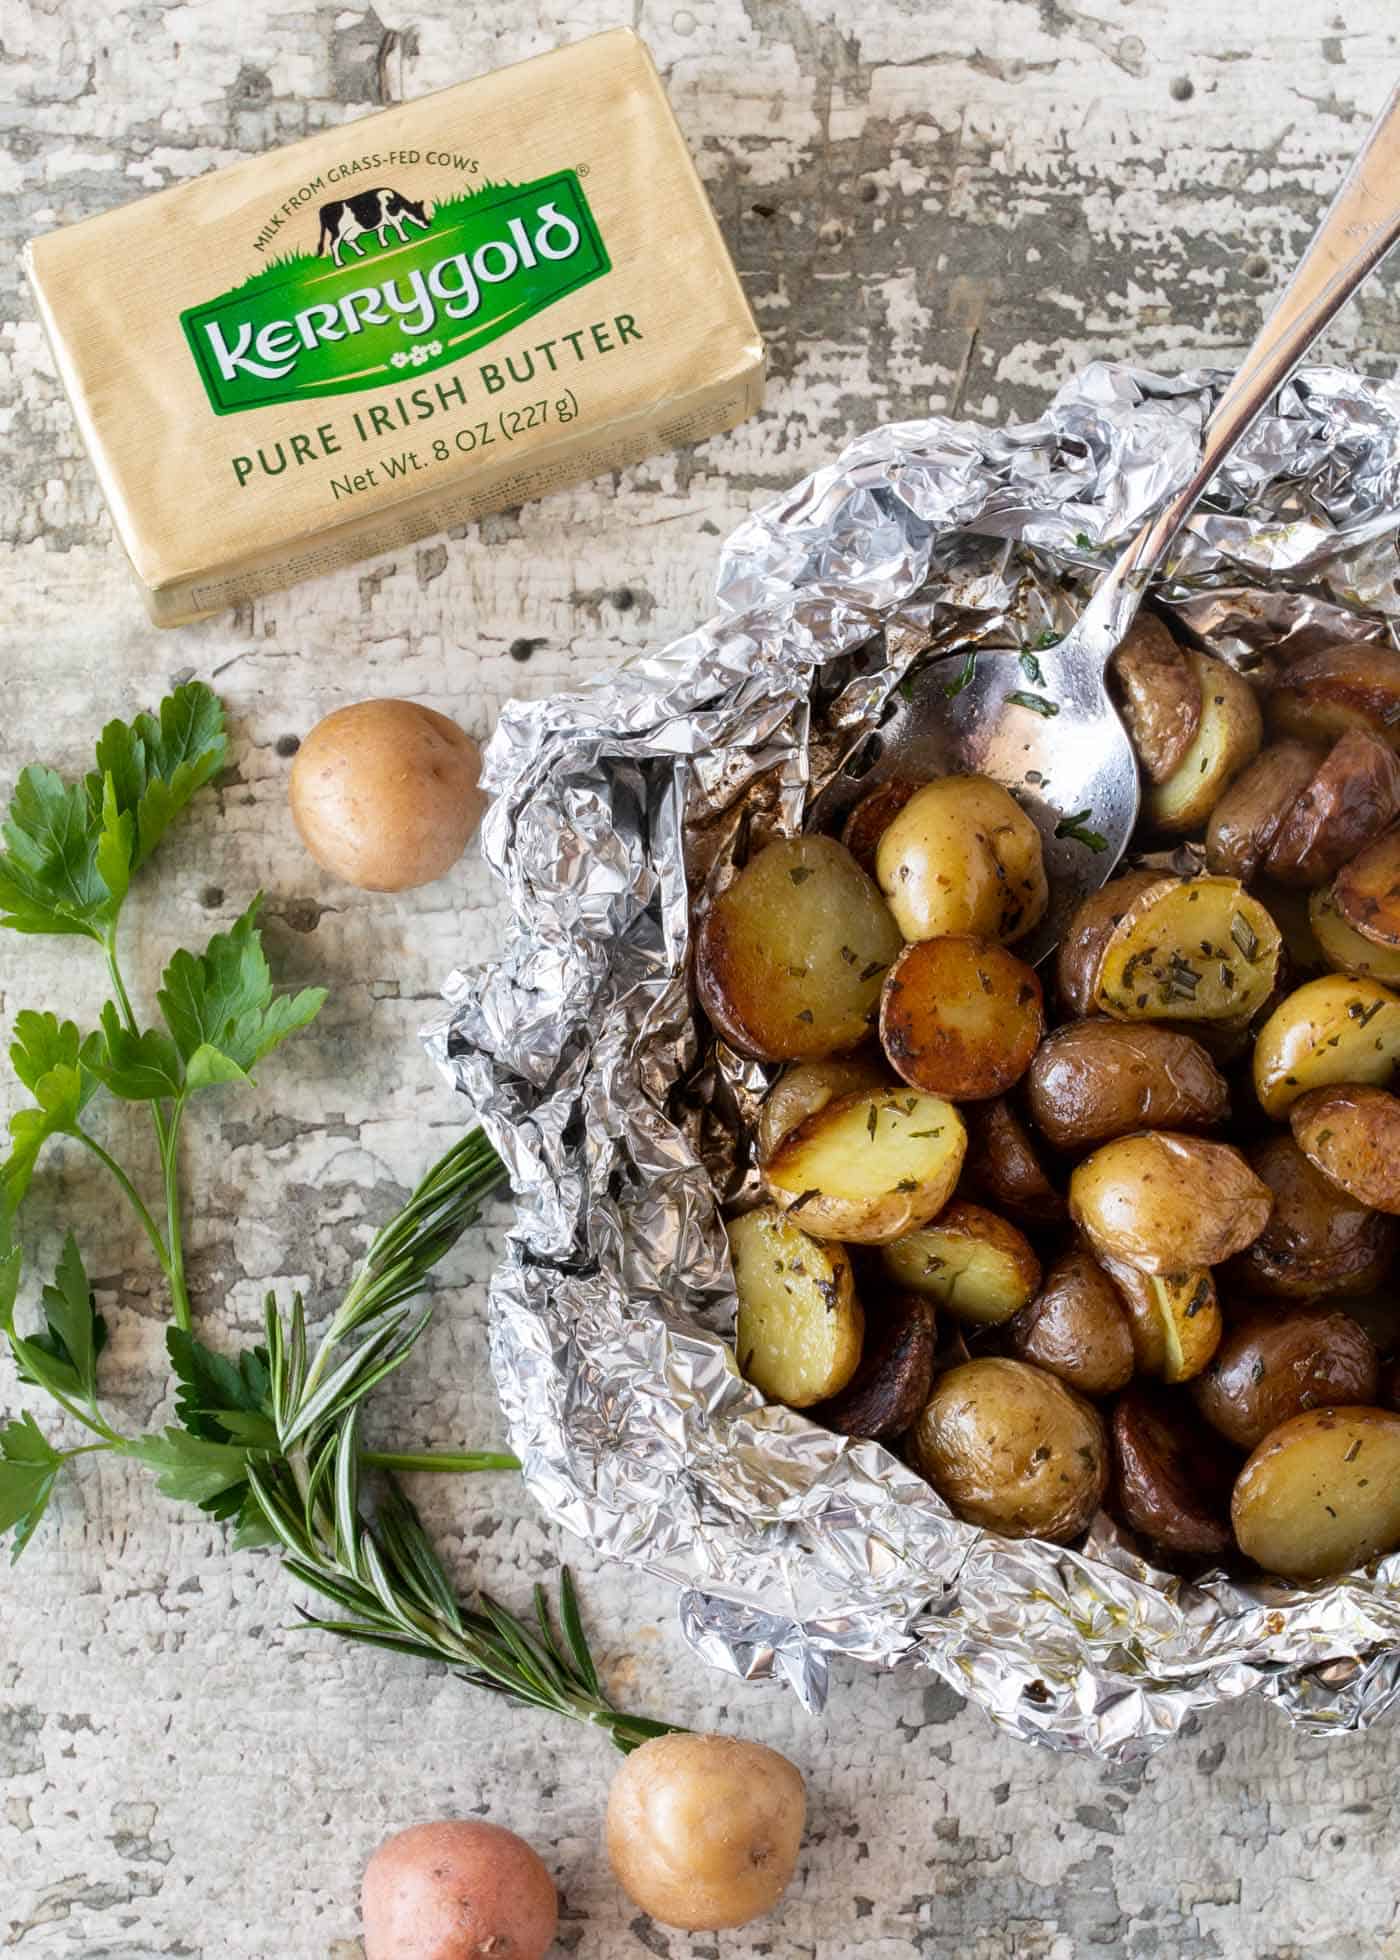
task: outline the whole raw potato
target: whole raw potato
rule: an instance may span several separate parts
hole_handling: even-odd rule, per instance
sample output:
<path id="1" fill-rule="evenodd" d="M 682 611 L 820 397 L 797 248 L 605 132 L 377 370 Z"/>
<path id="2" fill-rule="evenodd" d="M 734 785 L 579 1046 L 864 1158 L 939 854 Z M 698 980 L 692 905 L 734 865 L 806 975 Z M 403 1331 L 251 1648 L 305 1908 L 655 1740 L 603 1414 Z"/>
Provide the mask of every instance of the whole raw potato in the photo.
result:
<path id="1" fill-rule="evenodd" d="M 556 1888 L 542 1860 L 525 1841 L 508 1830 L 483 1821 L 445 1820 L 417 1825 L 387 1839 L 371 1857 L 363 1880 L 362 1903 L 366 1960 L 542 1960 L 555 1939 L 558 1917 Z"/>
<path id="2" fill-rule="evenodd" d="M 289 792 L 292 815 L 301 838 L 317 863 L 343 881 L 365 890 L 398 891 L 427 884 L 444 875 L 459 858 L 479 824 L 486 803 L 478 787 L 480 756 L 476 743 L 449 718 L 414 701 L 389 699 L 360 702 L 333 712 L 316 725 L 298 750 L 291 772 Z"/>
<path id="3" fill-rule="evenodd" d="M 795 1868 L 805 1820 L 805 1793 L 801 1775 L 783 1756 L 761 1744 L 718 1735 L 675 1734 L 651 1739 L 629 1757 L 611 1785 L 606 1824 L 608 1854 L 616 1877 L 631 1900 L 662 1924 L 693 1931 L 737 1928 L 770 1911 L 782 1896 Z"/>

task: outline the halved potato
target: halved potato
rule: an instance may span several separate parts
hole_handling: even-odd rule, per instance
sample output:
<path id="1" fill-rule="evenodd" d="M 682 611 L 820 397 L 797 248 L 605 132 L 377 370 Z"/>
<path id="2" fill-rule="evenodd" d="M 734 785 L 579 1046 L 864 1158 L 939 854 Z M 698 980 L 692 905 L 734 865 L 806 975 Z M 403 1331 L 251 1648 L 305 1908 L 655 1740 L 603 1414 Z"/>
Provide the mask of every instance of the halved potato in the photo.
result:
<path id="1" fill-rule="evenodd" d="M 1148 1022 L 1128 1024 L 1101 1017 L 1065 1024 L 1042 1041 L 1029 1070 L 1027 1090 L 1031 1116 L 1050 1142 L 1060 1149 L 1081 1149 L 1142 1128 L 1209 1129 L 1229 1115 L 1229 1089 L 1206 1052 L 1188 1033 Z"/>
<path id="2" fill-rule="evenodd" d="M 1394 827 L 1352 858 L 1337 874 L 1332 887 L 1334 903 L 1343 919 L 1358 933 L 1377 944 L 1389 948 L 1400 947 L 1400 826 Z"/>
<path id="3" fill-rule="evenodd" d="M 1391 826 L 1400 814 L 1400 761 L 1388 743 L 1366 730 L 1350 730 L 1341 736 L 1318 766 L 1310 782 L 1283 815 L 1262 864 L 1265 875 L 1274 881 L 1306 887 L 1319 886 Z"/>
<path id="4" fill-rule="evenodd" d="M 1397 1225 L 1367 1204 L 1360 1203 L 1320 1171 L 1288 1133 L 1275 1132 L 1249 1148 L 1249 1165 L 1273 1193 L 1274 1207 L 1264 1230 L 1228 1269 L 1228 1286 L 1273 1299 L 1308 1300 L 1369 1293 L 1384 1283 L 1393 1265 L 1397 1241 Z"/>
<path id="5" fill-rule="evenodd" d="M 864 1324 L 849 1257 L 841 1246 L 814 1240 L 775 1207 L 761 1207 L 731 1222 L 727 1229 L 739 1305 L 735 1333 L 735 1350 L 741 1374 L 765 1395 L 794 1408 L 806 1408 L 838 1393 L 850 1380 L 860 1362 Z"/>
<path id="6" fill-rule="evenodd" d="M 1295 1141 L 1314 1167 L 1356 1202 L 1383 1214 L 1400 1214 L 1400 1099 L 1375 1086 L 1340 1085 L 1309 1092 L 1292 1105 L 1289 1118 Z"/>
<path id="7" fill-rule="evenodd" d="M 700 1002 L 720 1033 L 741 1052 L 769 1061 L 817 1059 L 856 1048 L 870 1034 L 882 980 L 900 951 L 901 935 L 876 886 L 841 844 L 820 835 L 774 841 L 758 853 L 711 905 L 699 927 L 694 973 Z"/>
<path id="8" fill-rule="evenodd" d="M 1201 713 L 1195 736 L 1175 772 L 1163 782 L 1148 785 L 1143 800 L 1144 815 L 1155 829 L 1180 835 L 1202 826 L 1230 783 L 1260 750 L 1262 739 L 1262 715 L 1250 683 L 1225 663 L 1192 650 L 1186 651 L 1200 687 Z"/>
<path id="9" fill-rule="evenodd" d="M 1134 1373 L 1135 1353 L 1127 1316 L 1116 1287 L 1085 1246 L 1074 1245 L 1053 1264 L 1037 1297 L 1008 1325 L 1008 1337 L 1013 1354 L 1044 1368 L 1088 1396 L 1104 1395 L 1122 1387 Z"/>
<path id="10" fill-rule="evenodd" d="M 1165 1274 L 1150 1274 L 1110 1255 L 1099 1254 L 1100 1263 L 1117 1288 L 1126 1311 L 1137 1369 L 1173 1384 L 1193 1378 L 1208 1365 L 1220 1341 L 1223 1323 L 1212 1274 L 1203 1266 Z"/>
<path id="11" fill-rule="evenodd" d="M 1309 920 L 1318 945 L 1327 964 L 1339 973 L 1372 978 L 1391 985 L 1400 985 L 1400 949 L 1379 945 L 1367 939 L 1347 923 L 1338 910 L 1330 888 L 1323 886 L 1312 892 L 1309 901 Z"/>
<path id="12" fill-rule="evenodd" d="M 899 1075 L 916 1087 L 956 1099 L 983 1099 L 1001 1094 L 1027 1070 L 1044 1030 L 1042 992 L 1034 970 L 993 940 L 968 934 L 925 939 L 906 947 L 885 979 L 880 1006 L 880 1036 L 886 1055 Z"/>
<path id="13" fill-rule="evenodd" d="M 883 1246 L 880 1259 L 887 1275 L 896 1284 L 932 1299 L 959 1320 L 982 1325 L 997 1325 L 1011 1318 L 1032 1299 L 1040 1286 L 1041 1266 L 1027 1238 L 1012 1225 L 979 1205 L 957 1199 L 931 1223 Z"/>
<path id="14" fill-rule="evenodd" d="M 863 1090 L 899 1087 L 881 1061 L 871 1057 L 855 1056 L 793 1065 L 787 1068 L 770 1090 L 760 1109 L 756 1137 L 759 1162 L 772 1158 L 783 1138 L 803 1121 L 828 1106 L 834 1099 Z"/>
<path id="15" fill-rule="evenodd" d="M 1219 1440 L 1175 1397 L 1142 1387 L 1133 1387 L 1115 1405 L 1111 1428 L 1115 1469 L 1113 1501 L 1126 1523 L 1169 1557 L 1194 1561 L 1220 1559 L 1232 1548 L 1232 1535 L 1228 1518 L 1234 1462 Z"/>
<path id="16" fill-rule="evenodd" d="M 1187 1268 L 1212 1266 L 1244 1249 L 1266 1225 L 1273 1202 L 1271 1192 L 1235 1148 L 1199 1137 L 1155 1130 L 1119 1138 L 1102 1145 L 1075 1169 L 1069 1185 L 1070 1214 L 1087 1236 L 1097 1255 L 1120 1259 L 1150 1274 L 1178 1274 Z"/>
<path id="17" fill-rule="evenodd" d="M 1004 942 L 1014 941 L 1037 925 L 1049 901 L 1040 835 L 1034 823 L 1002 785 L 979 775 L 954 775 L 923 785 L 885 828 L 877 849 L 877 877 L 902 934 L 911 942 L 949 934 L 974 933 Z"/>
<path id="18" fill-rule="evenodd" d="M 923 785 L 918 779 L 896 776 L 874 786 L 851 809 L 841 830 L 841 840 L 863 870 L 875 877 L 878 845 L 887 827 Z"/>
<path id="19" fill-rule="evenodd" d="M 1134 748 L 1150 783 L 1167 781 L 1181 765 L 1197 733 L 1202 713 L 1201 686 L 1196 672 L 1185 652 L 1161 620 L 1149 613 L 1140 613 L 1112 658 L 1109 671 L 1118 688 L 1122 716 Z"/>
<path id="20" fill-rule="evenodd" d="M 964 1168 L 964 1182 L 976 1193 L 988 1198 L 995 1208 L 1038 1223 L 1057 1222 L 1066 1215 L 1065 1199 L 1051 1182 L 1018 1115 L 1004 1098 L 969 1104 L 963 1113 L 969 1128 L 969 1149 Z"/>
<path id="21" fill-rule="evenodd" d="M 903 1434 L 928 1401 L 934 1370 L 936 1317 L 932 1301 L 904 1290 L 889 1295 L 867 1314 L 865 1343 L 861 1363 L 848 1385 L 836 1397 L 811 1409 L 811 1418 L 839 1434 L 875 1439 Z"/>
<path id="22" fill-rule="evenodd" d="M 936 1096 L 899 1088 L 891 1091 L 861 1091 L 838 1098 L 786 1133 L 761 1168 L 767 1192 L 813 1237 L 879 1244 L 898 1237 L 940 1213 L 956 1184 L 966 1151 L 966 1130 L 955 1108 Z"/>
<path id="23" fill-rule="evenodd" d="M 1303 1582 L 1348 1572 L 1400 1546 L 1400 1415 L 1376 1408 L 1345 1407 L 1311 1410 L 1290 1418 L 1270 1433 L 1250 1457 L 1235 1484 L 1231 1519 L 1240 1549 L 1266 1571 Z"/>
<path id="24" fill-rule="evenodd" d="M 1345 642 L 1310 653 L 1293 662 L 1273 685 L 1268 696 L 1269 717 L 1272 727 L 1310 742 L 1330 743 L 1349 729 L 1365 729 L 1400 750 L 1400 655 L 1389 647 L 1372 642 Z"/>
<path id="25" fill-rule="evenodd" d="M 1269 913 L 1232 878 L 1205 876 L 1190 881 L 1167 877 L 1139 895 L 1110 934 L 1103 950 L 1095 992 L 1096 1005 L 1108 1016 L 1122 1020 L 1232 1021 L 1246 1019 L 1266 1003 L 1276 981 L 1281 945 L 1280 933 Z"/>
<path id="26" fill-rule="evenodd" d="M 1084 899 L 1073 913 L 1056 953 L 1056 989 L 1062 1009 L 1070 1015 L 1085 1017 L 1100 1013 L 1095 994 L 1104 948 L 1133 903 L 1146 892 L 1162 883 L 1160 872 L 1137 870 L 1120 874 Z"/>
<path id="27" fill-rule="evenodd" d="M 1247 884 L 1255 877 L 1283 821 L 1313 779 L 1324 752 L 1294 740 L 1271 743 L 1235 778 L 1210 813 L 1205 845 L 1207 870 L 1214 875 L 1232 876 Z"/>
<path id="28" fill-rule="evenodd" d="M 1292 1104 L 1308 1090 L 1343 1083 L 1388 1085 L 1400 1058 L 1400 995 L 1369 979 L 1330 975 L 1306 983 L 1285 997 L 1265 1023 L 1255 1041 L 1252 1077 L 1257 1098 L 1266 1115 L 1283 1120 Z"/>

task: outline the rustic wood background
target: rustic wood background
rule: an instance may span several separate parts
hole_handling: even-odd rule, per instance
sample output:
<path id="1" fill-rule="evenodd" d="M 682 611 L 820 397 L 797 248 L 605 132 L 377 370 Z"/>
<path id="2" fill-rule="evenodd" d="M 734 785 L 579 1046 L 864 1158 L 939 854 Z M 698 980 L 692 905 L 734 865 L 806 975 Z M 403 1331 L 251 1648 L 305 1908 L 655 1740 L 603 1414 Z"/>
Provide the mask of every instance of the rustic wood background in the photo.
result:
<path id="1" fill-rule="evenodd" d="M 301 853 L 285 815 L 294 741 L 336 704 L 379 692 L 423 697 L 484 738 L 503 698 L 552 690 L 683 631 L 706 613 L 716 542 L 742 515 L 871 422 L 937 410 L 1000 420 L 1034 413 L 1057 382 L 1100 353 L 1170 367 L 1235 359 L 1397 72 L 1396 0 L 1247 0 L 1208 9 L 1162 0 L 873 0 L 857 11 L 790 0 L 634 0 L 630 17 L 656 52 L 773 352 L 767 412 L 739 432 L 164 637 L 144 624 L 19 275 L 21 239 L 270 146 L 617 22 L 606 0 L 422 1 L 406 11 L 271 0 L 4 0 L 0 37 L 5 131 L 0 386 L 5 604 L 0 780 L 35 755 L 76 770 L 101 719 L 152 702 L 179 675 L 208 676 L 231 704 L 237 761 L 132 906 L 130 962 L 148 995 L 168 950 L 228 921 L 261 885 L 280 974 L 333 989 L 320 1025 L 265 1069 L 261 1090 L 207 1106 L 188 1137 L 195 1281 L 207 1326 L 231 1340 L 254 1331 L 264 1287 L 302 1285 L 325 1303 L 367 1235 L 464 1117 L 416 1047 L 442 974 L 491 947 L 501 914 L 480 867 L 393 902 L 336 888 Z M 777 1689 L 704 1674 L 681 1647 L 666 1592 L 555 1540 L 508 1477 L 425 1492 L 433 1527 L 460 1570 L 516 1603 L 561 1554 L 575 1561 L 611 1683 L 638 1708 L 768 1738 L 808 1774 L 813 1820 L 801 1871 L 780 1919 L 719 1941 L 668 1934 L 635 1915 L 608 1878 L 598 1831 L 610 1760 L 605 1742 L 502 1707 L 433 1672 L 303 1633 L 271 1557 L 228 1554 L 222 1534 L 106 1463 L 69 1485 L 22 1565 L 0 1578 L 0 1949 L 28 1960 L 352 1960 L 359 1868 L 382 1833 L 443 1811 L 484 1815 L 528 1832 L 560 1878 L 567 1952 L 935 1960 L 1400 1956 L 1391 1829 L 1400 1732 L 1301 1740 L 1259 1703 L 1217 1714 L 1141 1770 L 1115 1773 L 1006 1742 L 945 1688 L 848 1671 L 817 1721 Z M 75 1219 L 115 1330 L 106 1376 L 131 1425 L 170 1415 L 161 1359 L 164 1307 L 134 1232 L 80 1163 L 54 1152 L 41 1178 L 30 1231 L 43 1255 Z M 380 1423 L 386 1436 L 468 1446 L 499 1436 L 481 1336 L 483 1290 L 506 1214 L 500 1208 L 455 1264 L 434 1332 Z M 0 944 L 0 1023 L 28 1003 L 89 1013 L 99 977 L 74 941 Z M 1331 335 L 1334 356 L 1390 373 L 1400 352 L 1400 287 L 1377 280 Z M 0 1408 L 24 1401 L 3 1371 Z"/>

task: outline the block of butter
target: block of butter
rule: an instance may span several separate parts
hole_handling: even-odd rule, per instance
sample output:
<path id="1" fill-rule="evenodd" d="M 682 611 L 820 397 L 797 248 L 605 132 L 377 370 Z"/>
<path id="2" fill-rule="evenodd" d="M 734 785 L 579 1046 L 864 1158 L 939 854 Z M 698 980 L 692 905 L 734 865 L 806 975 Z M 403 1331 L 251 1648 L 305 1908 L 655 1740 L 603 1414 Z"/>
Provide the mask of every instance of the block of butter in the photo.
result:
<path id="1" fill-rule="evenodd" d="M 649 53 L 629 30 L 615 30 L 221 170 L 31 242 L 26 259 L 43 321 L 115 523 L 156 623 L 175 624 L 738 423 L 761 403 L 764 347 Z"/>

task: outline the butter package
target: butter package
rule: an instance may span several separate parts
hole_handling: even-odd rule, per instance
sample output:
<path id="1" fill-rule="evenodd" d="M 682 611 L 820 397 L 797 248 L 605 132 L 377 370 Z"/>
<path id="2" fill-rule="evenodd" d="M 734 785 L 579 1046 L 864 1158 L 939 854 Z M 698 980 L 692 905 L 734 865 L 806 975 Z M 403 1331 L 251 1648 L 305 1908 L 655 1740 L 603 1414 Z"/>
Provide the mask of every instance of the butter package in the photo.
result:
<path id="1" fill-rule="evenodd" d="M 225 169 L 31 242 L 26 260 L 44 324 L 116 526 L 157 624 L 175 624 L 734 425 L 761 404 L 763 345 L 650 55 L 630 30 L 616 30 Z"/>

